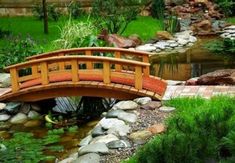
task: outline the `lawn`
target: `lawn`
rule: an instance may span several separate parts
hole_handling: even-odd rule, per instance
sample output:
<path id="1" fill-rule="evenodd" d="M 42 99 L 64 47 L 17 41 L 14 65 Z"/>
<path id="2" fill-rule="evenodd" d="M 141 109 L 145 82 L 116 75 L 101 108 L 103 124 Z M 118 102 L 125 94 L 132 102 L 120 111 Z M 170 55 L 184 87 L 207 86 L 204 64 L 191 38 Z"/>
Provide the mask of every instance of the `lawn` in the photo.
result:
<path id="1" fill-rule="evenodd" d="M 229 17 L 231 18 L 227 18 L 227 22 L 234 24 L 235 24 L 235 17 Z"/>
<path id="2" fill-rule="evenodd" d="M 42 21 L 40 21 L 33 17 L 1 17 L 3 18 L 0 18 L 1 25 L 0 23 L 0 28 L 11 31 L 13 35 L 20 35 L 24 38 L 28 36 L 32 37 L 33 39 L 37 41 L 38 45 L 43 47 L 45 51 L 49 51 L 49 50 L 53 49 L 53 40 L 59 38 L 60 34 L 60 28 L 62 28 L 64 24 L 68 21 L 68 17 L 64 17 L 60 18 L 58 22 L 50 21 L 49 24 L 49 34 L 47 35 L 43 34 L 43 25 Z M 133 34 L 137 34 L 145 41 L 155 36 L 156 31 L 160 30 L 161 28 L 161 21 L 159 20 L 154 19 L 151 17 L 147 17 L 139 16 L 137 19 L 130 23 L 123 35 L 126 36 Z M 9 40 L 5 39 L 1 39 L 3 40 L 0 40 L 0 47 L 4 46 Z M 86 20 L 87 18 L 82 17 L 82 18 L 72 21 L 77 21 L 77 22 Z"/>

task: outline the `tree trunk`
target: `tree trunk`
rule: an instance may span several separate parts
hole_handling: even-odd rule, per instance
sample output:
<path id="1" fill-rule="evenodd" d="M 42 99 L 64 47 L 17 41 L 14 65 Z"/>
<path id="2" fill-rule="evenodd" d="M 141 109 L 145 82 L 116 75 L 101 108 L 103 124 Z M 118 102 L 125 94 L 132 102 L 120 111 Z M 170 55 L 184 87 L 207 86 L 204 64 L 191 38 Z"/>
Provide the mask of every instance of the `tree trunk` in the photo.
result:
<path id="1" fill-rule="evenodd" d="M 44 33 L 47 34 L 48 34 L 48 18 L 47 9 L 46 0 L 42 0 L 43 8 L 44 22 Z"/>

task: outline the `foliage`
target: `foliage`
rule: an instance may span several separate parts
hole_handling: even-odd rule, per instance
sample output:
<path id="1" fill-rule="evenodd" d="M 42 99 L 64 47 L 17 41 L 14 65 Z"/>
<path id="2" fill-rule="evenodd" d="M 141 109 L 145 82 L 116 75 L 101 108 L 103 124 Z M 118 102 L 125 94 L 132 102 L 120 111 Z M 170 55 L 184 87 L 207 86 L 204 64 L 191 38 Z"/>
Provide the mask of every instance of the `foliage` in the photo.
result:
<path id="1" fill-rule="evenodd" d="M 210 51 L 217 54 L 232 56 L 235 56 L 235 40 L 230 39 L 226 38 L 225 39 L 213 41 L 206 44 L 204 47 Z"/>
<path id="2" fill-rule="evenodd" d="M 178 17 L 174 15 L 171 15 L 166 19 L 165 24 L 164 26 L 166 31 L 171 32 L 169 33 L 173 34 L 180 31 L 180 23 Z"/>
<path id="3" fill-rule="evenodd" d="M 47 5 L 47 9 L 49 21 L 50 20 L 58 21 L 61 15 L 59 11 L 57 10 L 59 9 L 56 9 L 55 5 L 51 4 L 52 5 Z M 34 8 L 33 7 L 33 12 L 34 16 L 40 20 L 42 20 L 44 17 L 43 8 L 42 4 L 36 4 Z"/>
<path id="4" fill-rule="evenodd" d="M 223 12 L 226 16 L 234 16 L 235 14 L 234 7 L 235 9 L 235 4 L 234 0 L 215 0 L 215 1 L 219 6 L 219 7 Z"/>
<path id="5" fill-rule="evenodd" d="M 81 8 L 81 3 L 78 1 L 74 1 L 74 0 L 69 4 L 68 9 L 68 11 L 70 16 L 75 19 L 79 18 L 83 13 L 82 9 Z"/>
<path id="6" fill-rule="evenodd" d="M 154 18 L 161 19 L 161 20 L 164 19 L 165 5 L 165 1 L 163 0 L 153 0 L 151 10 L 151 14 Z"/>
<path id="7" fill-rule="evenodd" d="M 0 140 L 0 144 L 1 142 L 6 148 L 6 150 L 4 150 L 0 151 L 0 162 L 2 163 L 6 163 L 10 162 L 19 163 L 23 162 L 27 163 L 45 161 L 49 159 L 51 160 L 56 159 L 52 156 L 47 156 L 42 153 L 46 150 L 55 151 L 61 151 L 63 150 L 62 146 L 53 146 L 53 143 L 55 143 L 59 141 L 59 136 L 54 136 L 56 135 L 50 136 L 45 136 L 47 137 L 41 139 L 37 139 L 32 136 L 34 135 L 30 133 L 26 133 L 20 132 L 19 133 L 15 133 L 11 139 L 7 140 Z"/>
<path id="8" fill-rule="evenodd" d="M 167 124 L 168 128 L 165 134 L 156 136 L 152 140 L 139 150 L 135 156 L 129 160 L 130 162 L 153 163 L 161 163 L 188 162 L 192 163 L 205 162 L 234 162 L 235 155 L 234 151 L 235 143 L 235 129 L 234 125 L 235 121 L 235 99 L 228 97 L 217 97 L 207 101 L 200 98 L 191 99 L 187 98 L 181 99 L 174 99 L 167 103 L 168 105 L 176 107 L 178 112 L 168 119 Z"/>
<path id="9" fill-rule="evenodd" d="M 108 29 L 109 33 L 117 33 L 122 34 L 125 30 L 130 22 L 136 19 L 139 12 L 140 12 L 139 7 L 139 5 L 143 3 L 141 0 L 105 0 L 107 1 L 99 0 L 94 0 L 93 3 L 92 11 L 92 15 L 95 17 L 97 26 L 101 29 Z"/>
<path id="10" fill-rule="evenodd" d="M 37 48 L 36 45 L 35 41 L 31 40 L 33 39 L 29 37 L 25 39 L 21 39 L 21 37 L 17 36 L 19 37 L 13 37 L 9 39 L 8 45 L 7 45 L 1 49 L 0 50 L 0 68 L 4 68 L 6 66 L 18 63 L 25 61 L 26 57 L 37 54 L 42 52 L 42 49 Z"/>
<path id="11" fill-rule="evenodd" d="M 0 39 L 10 35 L 11 32 L 8 30 L 4 30 L 0 28 Z"/>

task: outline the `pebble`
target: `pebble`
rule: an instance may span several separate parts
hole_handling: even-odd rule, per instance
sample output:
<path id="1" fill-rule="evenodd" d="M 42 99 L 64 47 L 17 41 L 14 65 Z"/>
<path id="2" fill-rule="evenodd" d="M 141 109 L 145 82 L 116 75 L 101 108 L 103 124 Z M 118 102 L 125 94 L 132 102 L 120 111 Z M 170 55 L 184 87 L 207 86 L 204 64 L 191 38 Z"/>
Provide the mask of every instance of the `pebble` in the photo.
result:
<path id="1" fill-rule="evenodd" d="M 0 103 L 0 110 L 3 110 L 6 106 L 6 104 L 4 103 Z"/>
<path id="2" fill-rule="evenodd" d="M 103 127 L 101 128 L 108 129 L 115 126 L 120 126 L 125 125 L 125 122 L 116 118 L 110 118 L 106 119 L 108 118 L 104 118 L 98 123 Z"/>
<path id="3" fill-rule="evenodd" d="M 11 116 L 7 114 L 0 114 L 0 122 L 3 121 L 8 121 L 6 120 L 10 119 Z"/>
<path id="4" fill-rule="evenodd" d="M 139 104 L 140 105 L 144 105 L 152 101 L 153 100 L 149 97 L 144 97 L 140 98 L 137 98 L 133 100 L 135 102 Z"/>
<path id="5" fill-rule="evenodd" d="M 138 105 L 137 103 L 129 100 L 130 101 L 121 101 L 114 105 L 113 108 L 114 109 L 128 110 L 132 110 L 137 109 Z"/>
<path id="6" fill-rule="evenodd" d="M 164 112 L 171 112 L 175 110 L 177 108 L 173 107 L 163 106 L 159 108 L 159 111 Z"/>
<path id="7" fill-rule="evenodd" d="M 17 114 L 13 117 L 10 119 L 10 122 L 13 124 L 20 124 L 25 122 L 26 120 L 27 122 L 27 116 L 26 115 L 22 113 L 19 113 Z"/>

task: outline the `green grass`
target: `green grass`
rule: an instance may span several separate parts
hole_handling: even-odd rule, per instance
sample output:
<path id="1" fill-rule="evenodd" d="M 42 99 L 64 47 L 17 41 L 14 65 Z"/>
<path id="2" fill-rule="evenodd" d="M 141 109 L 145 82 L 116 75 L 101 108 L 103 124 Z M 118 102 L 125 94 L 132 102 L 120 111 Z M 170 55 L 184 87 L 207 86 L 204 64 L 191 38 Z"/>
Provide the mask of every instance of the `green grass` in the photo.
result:
<path id="1" fill-rule="evenodd" d="M 60 28 L 65 24 L 68 19 L 67 17 L 61 18 L 58 22 L 50 21 L 49 24 L 49 34 L 47 35 L 46 36 L 43 32 L 43 22 L 36 19 L 37 18 L 31 17 L 1 17 L 0 20 L 0 28 L 7 30 L 10 30 L 13 34 L 14 35 L 20 35 L 24 38 L 28 36 L 30 36 L 35 40 L 37 41 L 38 45 L 43 47 L 45 51 L 47 51 L 53 49 L 52 42 L 60 37 Z M 124 34 L 126 36 L 133 34 L 138 34 L 143 40 L 147 40 L 155 36 L 156 31 L 160 30 L 161 28 L 161 21 L 154 19 L 150 17 L 143 17 L 141 16 L 129 24 Z M 5 39 L 1 39 L 3 40 L 0 40 L 0 47 L 4 46 L 9 40 Z M 83 18 L 76 20 L 77 21 L 83 21 L 87 19 L 88 18 L 83 17 Z"/>
<path id="2" fill-rule="evenodd" d="M 235 24 L 235 17 L 229 17 L 231 18 L 227 18 L 227 22 L 234 24 Z"/>

